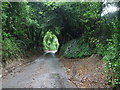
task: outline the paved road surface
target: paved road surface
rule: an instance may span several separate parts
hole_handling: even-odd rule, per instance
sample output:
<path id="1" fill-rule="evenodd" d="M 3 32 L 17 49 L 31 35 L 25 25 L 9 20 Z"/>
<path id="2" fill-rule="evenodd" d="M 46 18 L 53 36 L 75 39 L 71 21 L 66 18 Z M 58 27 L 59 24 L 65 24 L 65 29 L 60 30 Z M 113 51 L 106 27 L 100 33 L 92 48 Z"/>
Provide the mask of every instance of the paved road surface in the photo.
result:
<path id="1" fill-rule="evenodd" d="M 13 73 L 11 73 L 4 78 L 2 82 L 3 82 L 2 84 L 3 88 L 75 88 L 75 87 L 69 80 L 68 82 L 68 77 L 65 72 L 65 68 L 63 66 L 53 54 L 49 54 L 42 57 L 41 57 L 37 59 L 33 62 L 29 64 L 16 69 Z"/>

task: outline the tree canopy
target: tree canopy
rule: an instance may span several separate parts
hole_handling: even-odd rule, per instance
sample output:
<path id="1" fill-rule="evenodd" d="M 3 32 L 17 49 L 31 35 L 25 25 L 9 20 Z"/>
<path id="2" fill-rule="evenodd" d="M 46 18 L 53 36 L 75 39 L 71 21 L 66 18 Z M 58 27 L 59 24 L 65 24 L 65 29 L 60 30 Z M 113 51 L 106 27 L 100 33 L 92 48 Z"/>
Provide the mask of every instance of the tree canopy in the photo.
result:
<path id="1" fill-rule="evenodd" d="M 92 54 L 96 54 L 102 57 L 102 58 L 106 64 L 106 67 L 105 72 L 107 76 L 108 83 L 112 86 L 118 85 L 120 82 L 120 27 L 120 10 L 117 11 L 113 13 L 111 12 L 104 15 L 101 15 L 101 14 L 107 5 L 114 5 L 120 8 L 120 2 L 108 2 L 104 4 L 103 2 L 3 2 L 2 5 L 2 37 L 3 49 L 2 47 L 3 55 L 2 53 L 4 63 L 6 63 L 7 59 L 11 59 L 16 58 L 23 56 L 26 52 L 27 51 L 35 49 L 42 50 L 53 50 L 58 49 L 58 46 L 60 46 L 59 50 L 61 54 L 62 55 L 67 58 L 81 58 L 86 57 Z"/>

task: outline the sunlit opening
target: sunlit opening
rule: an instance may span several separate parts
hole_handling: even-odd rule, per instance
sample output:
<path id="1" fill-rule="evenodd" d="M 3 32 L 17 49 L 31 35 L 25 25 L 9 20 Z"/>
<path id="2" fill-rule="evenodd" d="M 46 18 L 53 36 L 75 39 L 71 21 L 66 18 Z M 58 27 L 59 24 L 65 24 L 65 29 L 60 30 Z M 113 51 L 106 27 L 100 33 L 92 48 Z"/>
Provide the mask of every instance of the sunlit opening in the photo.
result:
<path id="1" fill-rule="evenodd" d="M 103 16 L 109 13 L 112 13 L 118 11 L 119 9 L 117 6 L 108 4 L 103 10 L 103 13 L 102 11 L 101 16 Z"/>
<path id="2" fill-rule="evenodd" d="M 50 31 L 46 32 L 46 33 L 43 40 L 44 51 L 47 53 L 56 53 L 59 47 L 59 44 L 58 39 L 56 35 Z"/>

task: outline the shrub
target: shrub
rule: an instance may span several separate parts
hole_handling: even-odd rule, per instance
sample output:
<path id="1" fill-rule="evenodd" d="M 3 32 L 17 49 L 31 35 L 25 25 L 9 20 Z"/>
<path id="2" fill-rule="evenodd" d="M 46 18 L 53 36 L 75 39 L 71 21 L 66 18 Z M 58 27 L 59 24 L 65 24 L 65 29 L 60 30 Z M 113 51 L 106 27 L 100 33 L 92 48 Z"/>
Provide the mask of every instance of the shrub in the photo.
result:
<path id="1" fill-rule="evenodd" d="M 3 32 L 3 42 L 2 40 L 3 44 L 3 50 L 2 54 L 3 60 L 5 60 L 9 58 L 10 59 L 21 57 L 19 56 L 23 54 L 22 53 L 21 50 L 15 42 L 15 40 L 10 34 Z M 5 63 L 6 63 L 6 61 L 2 62 Z"/>
<path id="2" fill-rule="evenodd" d="M 117 39 L 117 37 L 115 33 L 112 37 L 112 39 L 107 39 L 107 44 L 103 44 L 99 43 L 96 44 L 97 48 L 97 51 L 98 55 L 103 56 L 103 59 L 102 59 L 105 63 L 106 65 L 104 70 L 104 74 L 105 74 L 107 79 L 106 80 L 110 86 L 114 87 L 115 86 L 119 84 L 120 84 L 120 56 L 119 43 Z"/>
<path id="3" fill-rule="evenodd" d="M 61 53 L 64 57 L 69 58 L 83 58 L 91 55 L 92 53 L 90 48 L 89 43 L 85 42 L 83 38 L 83 37 L 77 40 L 77 39 L 71 41 L 67 43 L 61 47 L 61 52 L 63 53 Z"/>
<path id="4" fill-rule="evenodd" d="M 113 87 L 119 84 L 120 84 L 120 50 L 118 49 L 118 45 L 117 45 L 115 40 L 114 39 L 110 39 L 108 43 L 106 51 L 103 52 L 105 52 L 105 56 L 103 58 L 104 62 L 105 60 L 106 66 L 104 71 L 105 73 L 107 78 L 107 82 Z"/>

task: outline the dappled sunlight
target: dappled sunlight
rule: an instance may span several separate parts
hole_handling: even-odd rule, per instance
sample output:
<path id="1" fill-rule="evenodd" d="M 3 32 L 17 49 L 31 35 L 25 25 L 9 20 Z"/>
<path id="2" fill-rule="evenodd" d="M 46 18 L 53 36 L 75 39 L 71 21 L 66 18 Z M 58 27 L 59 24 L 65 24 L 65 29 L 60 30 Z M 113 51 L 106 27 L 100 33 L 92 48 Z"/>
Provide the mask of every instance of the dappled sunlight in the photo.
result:
<path id="1" fill-rule="evenodd" d="M 102 12 L 101 15 L 102 16 L 107 15 L 105 14 L 113 13 L 119 10 L 119 9 L 116 5 L 112 4 L 113 5 L 109 4 L 108 5 L 104 7 Z"/>

